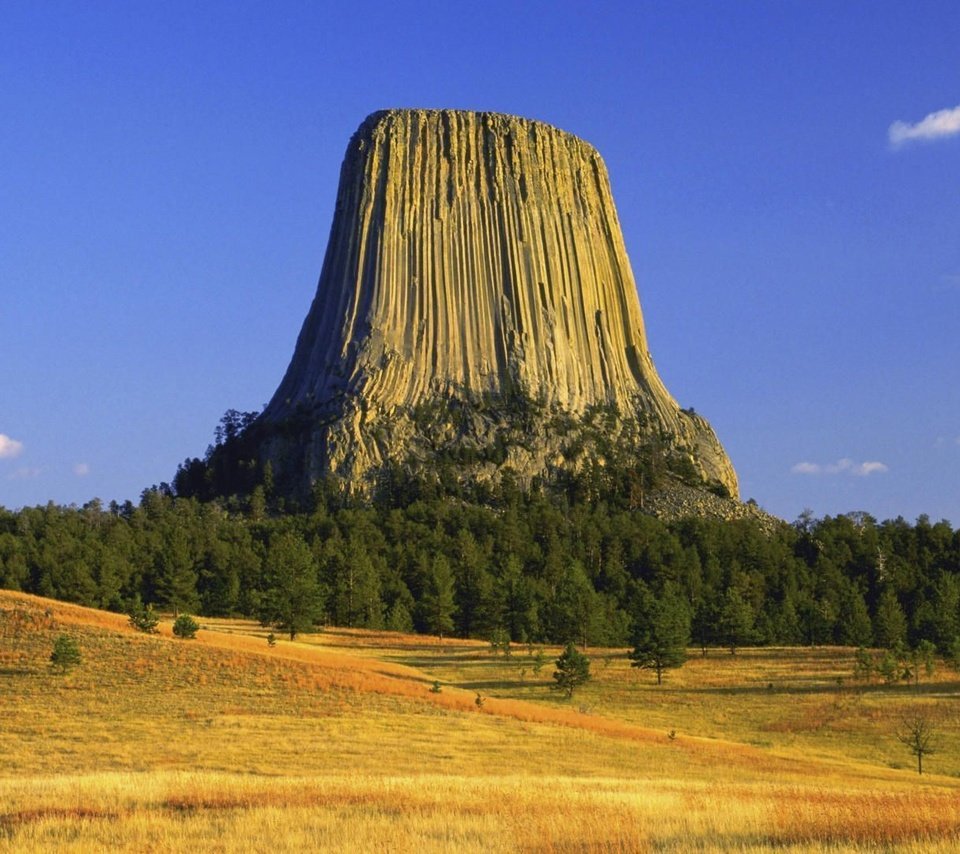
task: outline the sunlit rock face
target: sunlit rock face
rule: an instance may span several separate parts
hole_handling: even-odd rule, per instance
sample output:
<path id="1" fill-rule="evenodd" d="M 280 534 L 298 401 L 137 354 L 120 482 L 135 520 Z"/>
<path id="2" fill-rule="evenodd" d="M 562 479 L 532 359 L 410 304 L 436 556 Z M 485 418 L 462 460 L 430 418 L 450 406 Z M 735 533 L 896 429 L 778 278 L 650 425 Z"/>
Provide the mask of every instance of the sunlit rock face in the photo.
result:
<path id="1" fill-rule="evenodd" d="M 721 485 L 735 498 L 738 486 L 732 465 L 705 419 L 680 409 L 659 378 L 648 350 L 638 297 L 603 161 L 592 145 L 540 122 L 500 114 L 446 110 L 389 110 L 368 116 L 350 141 L 342 167 L 334 217 L 318 289 L 284 379 L 259 421 L 267 437 L 261 450 L 279 478 L 302 489 L 325 473 L 360 487 L 374 484 L 385 463 L 429 469 L 441 455 L 460 478 L 495 481 L 507 469 L 523 483 L 598 461 L 597 430 L 640 455 L 651 445 L 706 484 Z"/>

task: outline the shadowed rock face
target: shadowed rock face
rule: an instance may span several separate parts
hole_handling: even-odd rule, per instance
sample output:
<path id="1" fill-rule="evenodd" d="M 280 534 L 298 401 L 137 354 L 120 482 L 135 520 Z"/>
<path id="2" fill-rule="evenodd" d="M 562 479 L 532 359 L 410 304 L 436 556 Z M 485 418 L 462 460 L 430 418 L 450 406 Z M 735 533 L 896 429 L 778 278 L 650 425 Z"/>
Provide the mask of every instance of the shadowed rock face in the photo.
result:
<path id="1" fill-rule="evenodd" d="M 262 452 L 282 478 L 306 484 L 324 472 L 358 484 L 371 481 L 384 462 L 430 464 L 431 450 L 458 445 L 473 450 L 459 476 L 493 480 L 504 463 L 523 481 L 549 472 L 551 467 L 583 465 L 550 426 L 565 418 L 567 436 L 586 415 L 602 410 L 610 437 L 636 443 L 653 434 L 671 454 L 683 456 L 703 481 L 720 483 L 737 496 L 736 474 L 707 422 L 680 409 L 659 379 L 648 350 L 638 298 L 602 158 L 589 144 L 543 123 L 498 114 L 455 111 L 396 110 L 375 113 L 365 120 L 349 143 L 342 169 L 332 229 L 318 289 L 284 379 L 260 420 L 268 436 Z M 519 399 L 528 424 L 508 423 Z M 494 443 L 501 449 L 495 461 L 483 450 Z"/>

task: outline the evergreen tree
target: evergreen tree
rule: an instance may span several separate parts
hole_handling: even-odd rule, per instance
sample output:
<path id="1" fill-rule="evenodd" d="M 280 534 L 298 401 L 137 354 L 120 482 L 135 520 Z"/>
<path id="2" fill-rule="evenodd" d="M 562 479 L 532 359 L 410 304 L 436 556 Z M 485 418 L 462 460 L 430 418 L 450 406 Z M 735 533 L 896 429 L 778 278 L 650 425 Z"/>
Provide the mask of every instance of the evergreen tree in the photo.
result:
<path id="1" fill-rule="evenodd" d="M 582 653 L 570 641 L 556 661 L 556 669 L 553 675 L 555 682 L 551 689 L 561 691 L 570 699 L 577 687 L 586 683 L 590 678 L 590 660 Z"/>
<path id="2" fill-rule="evenodd" d="M 719 608 L 714 595 L 711 591 L 695 601 L 691 623 L 691 634 L 696 643 L 700 647 L 702 656 L 706 657 L 709 647 L 718 641 Z"/>
<path id="3" fill-rule="evenodd" d="M 332 595 L 332 613 L 335 624 L 343 626 L 377 628 L 382 626 L 383 602 L 382 604 L 380 576 L 369 551 L 357 535 L 353 535 L 338 546 L 334 543 L 327 551 L 327 577 L 331 579 Z"/>
<path id="4" fill-rule="evenodd" d="M 867 647 L 873 643 L 873 627 L 863 597 L 853 584 L 846 583 L 841 593 L 837 625 L 836 638 L 838 642 L 846 646 Z"/>
<path id="5" fill-rule="evenodd" d="M 195 610 L 199 604 L 196 588 L 198 578 L 195 555 L 188 533 L 195 527 L 186 519 L 181 522 L 171 519 L 163 536 L 162 543 L 156 554 L 154 587 L 158 604 L 172 608 L 176 611 L 185 610 Z"/>
<path id="6" fill-rule="evenodd" d="M 455 609 L 453 576 L 448 561 L 441 553 L 434 558 L 424 591 L 422 606 L 426 624 L 431 632 L 436 633 L 441 643 L 445 632 L 449 633 L 454 627 L 453 617 Z"/>
<path id="7" fill-rule="evenodd" d="M 648 591 L 643 591 L 639 597 L 634 619 L 631 641 L 633 648 L 628 654 L 633 667 L 655 670 L 658 685 L 662 683 L 662 674 L 664 670 L 681 666 L 687 659 L 686 647 L 690 640 L 690 614 L 688 605 L 673 585 L 667 585 L 660 597 L 655 599 Z"/>
<path id="8" fill-rule="evenodd" d="M 724 645 L 728 647 L 731 654 L 735 654 L 738 647 L 751 642 L 755 639 L 754 627 L 755 623 L 755 614 L 753 608 L 736 587 L 731 586 L 724 594 L 718 619 L 718 633 Z"/>
<path id="9" fill-rule="evenodd" d="M 180 614 L 174 622 L 172 629 L 174 636 L 183 639 L 192 639 L 196 637 L 196 634 L 200 627 L 193 617 L 187 614 Z"/>
<path id="10" fill-rule="evenodd" d="M 911 652 L 909 657 L 910 667 L 914 680 L 914 685 L 919 686 L 921 669 L 927 677 L 932 676 L 935 670 L 935 662 L 936 646 L 930 641 L 923 638 Z"/>
<path id="11" fill-rule="evenodd" d="M 129 622 L 131 626 L 139 631 L 149 634 L 154 634 L 158 632 L 159 619 L 154 611 L 152 604 L 143 605 L 138 595 L 133 601 L 129 613 Z"/>
<path id="12" fill-rule="evenodd" d="M 56 639 L 50 658 L 51 666 L 63 673 L 80 664 L 82 659 L 78 644 L 74 638 L 65 634 L 61 634 Z"/>
<path id="13" fill-rule="evenodd" d="M 960 576 L 950 573 L 944 573 L 935 585 L 933 617 L 931 624 L 923 636 L 936 644 L 941 651 L 946 651 L 954 638 L 960 636 Z"/>
<path id="14" fill-rule="evenodd" d="M 879 646 L 890 649 L 905 642 L 907 625 L 904 613 L 892 589 L 887 588 L 881 595 L 874 618 L 874 634 L 876 642 Z"/>
<path id="15" fill-rule="evenodd" d="M 822 596 L 817 598 L 807 595 L 801 597 L 798 608 L 798 614 L 801 631 L 805 644 L 815 646 L 830 643 L 833 639 L 833 633 L 837 615 L 832 603 L 829 598 Z"/>
<path id="16" fill-rule="evenodd" d="M 414 622 L 409 610 L 401 599 L 397 598 L 389 608 L 386 615 L 385 624 L 385 628 L 390 631 L 405 633 L 409 633 L 414 631 Z"/>
<path id="17" fill-rule="evenodd" d="M 591 637 L 591 631 L 598 612 L 597 603 L 597 596 L 580 563 L 576 561 L 571 561 L 556 586 L 553 598 L 548 609 L 548 630 L 551 637 L 562 642 L 575 641 L 585 649 Z"/>
<path id="18" fill-rule="evenodd" d="M 455 576 L 458 632 L 464 637 L 482 635 L 489 627 L 489 613 L 492 595 L 493 581 L 486 567 L 486 558 L 475 538 L 468 529 L 461 529 L 457 535 L 456 550 L 457 560 Z"/>
<path id="19" fill-rule="evenodd" d="M 267 584 L 261 612 L 262 621 L 288 632 L 290 639 L 294 639 L 298 633 L 310 630 L 323 613 L 321 588 L 318 583 L 316 566 L 310 550 L 298 535 L 288 532 L 277 534 L 271 541 L 267 553 L 265 565 Z"/>
<path id="20" fill-rule="evenodd" d="M 511 640 L 523 641 L 535 636 L 535 628 L 537 620 L 537 614 L 528 578 L 524 576 L 521 563 L 517 557 L 508 557 L 495 586 L 494 593 L 495 622 L 507 631 Z"/>

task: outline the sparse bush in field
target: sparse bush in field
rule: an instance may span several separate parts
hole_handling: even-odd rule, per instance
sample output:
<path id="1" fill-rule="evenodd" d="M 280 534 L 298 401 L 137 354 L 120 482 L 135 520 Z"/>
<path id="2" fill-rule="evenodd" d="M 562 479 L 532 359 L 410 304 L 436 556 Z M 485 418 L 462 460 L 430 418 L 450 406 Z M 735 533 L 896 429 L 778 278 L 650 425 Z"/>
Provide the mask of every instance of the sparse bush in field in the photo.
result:
<path id="1" fill-rule="evenodd" d="M 184 639 L 194 639 L 200 627 L 198 623 L 188 614 L 181 614 L 176 619 L 173 626 L 173 634 L 178 637 Z"/>
<path id="2" fill-rule="evenodd" d="M 948 645 L 945 659 L 948 665 L 955 671 L 960 672 L 960 637 L 956 637 Z"/>
<path id="3" fill-rule="evenodd" d="M 542 649 L 538 648 L 533 658 L 533 663 L 532 668 L 535 675 L 539 675 L 546 661 L 546 657 Z"/>
<path id="4" fill-rule="evenodd" d="M 870 681 L 875 669 L 875 664 L 872 656 L 867 649 L 861 646 L 856 650 L 853 674 L 855 680 Z"/>
<path id="5" fill-rule="evenodd" d="M 896 734 L 897 739 L 917 758 L 918 766 L 918 775 L 923 773 L 923 756 L 935 753 L 938 733 L 926 715 L 919 714 L 903 721 L 900 728 Z"/>
<path id="6" fill-rule="evenodd" d="M 267 636 L 267 642 L 269 647 L 275 647 L 276 643 L 276 637 L 274 633 L 270 632 Z"/>
<path id="7" fill-rule="evenodd" d="M 144 606 L 138 599 L 132 607 L 129 613 L 129 624 L 139 631 L 150 634 L 158 632 L 159 617 L 155 614 L 152 604 Z"/>
<path id="8" fill-rule="evenodd" d="M 438 680 L 435 680 L 432 685 L 430 689 L 431 693 L 437 694 L 441 693 L 442 688 Z"/>
<path id="9" fill-rule="evenodd" d="M 901 681 L 919 683 L 919 671 L 921 667 L 928 668 L 928 674 L 933 672 L 932 644 L 928 648 L 924 643 L 916 650 L 908 652 L 903 644 L 897 643 L 893 648 L 885 651 L 876 667 L 877 672 L 884 680 L 885 684 L 891 685 Z"/>
<path id="10" fill-rule="evenodd" d="M 503 628 L 498 628 L 493 631 L 490 640 L 490 647 L 491 651 L 495 656 L 501 653 L 508 657 L 511 655 L 510 636 Z"/>
<path id="11" fill-rule="evenodd" d="M 910 655 L 910 664 L 913 674 L 915 685 L 919 685 L 921 668 L 927 677 L 931 677 L 935 671 L 935 661 L 936 647 L 930 640 L 922 639 Z"/>
<path id="12" fill-rule="evenodd" d="M 80 664 L 82 659 L 78 644 L 74 638 L 65 634 L 60 634 L 55 641 L 53 650 L 50 656 L 51 666 L 65 674 L 69 669 Z"/>
<path id="13" fill-rule="evenodd" d="M 902 669 L 897 658 L 892 651 L 887 650 L 882 656 L 877 666 L 877 671 L 887 685 L 895 684 L 902 676 Z"/>

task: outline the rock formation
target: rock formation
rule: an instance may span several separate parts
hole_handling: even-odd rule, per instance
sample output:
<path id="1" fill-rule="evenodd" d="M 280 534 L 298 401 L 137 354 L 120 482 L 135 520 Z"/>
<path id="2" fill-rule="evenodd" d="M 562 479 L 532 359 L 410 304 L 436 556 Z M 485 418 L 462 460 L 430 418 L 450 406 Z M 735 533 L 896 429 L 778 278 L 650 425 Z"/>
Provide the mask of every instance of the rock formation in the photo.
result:
<path id="1" fill-rule="evenodd" d="M 640 307 L 603 161 L 593 146 L 543 123 L 500 114 L 443 110 L 389 110 L 368 116 L 350 141 L 342 167 L 332 227 L 318 288 L 284 379 L 260 419 L 262 461 L 269 460 L 278 480 L 301 490 L 325 473 L 365 489 L 376 483 L 386 464 L 432 469 L 441 461 L 454 468 L 458 480 L 496 481 L 507 468 L 523 483 L 598 464 L 652 453 L 662 456 L 668 469 L 737 496 L 736 473 L 706 420 L 679 407 L 659 379 L 648 350 Z"/>

